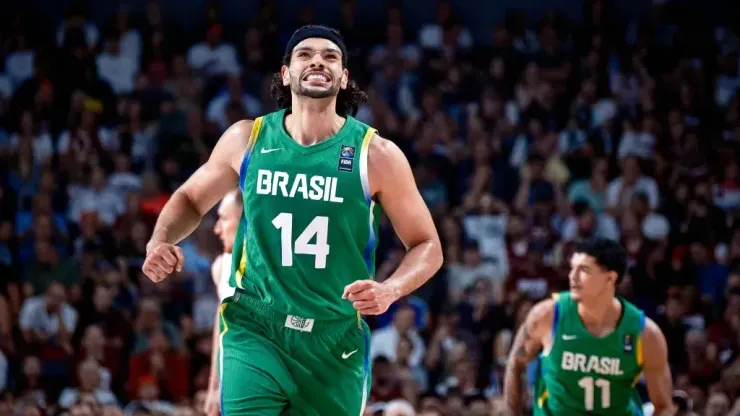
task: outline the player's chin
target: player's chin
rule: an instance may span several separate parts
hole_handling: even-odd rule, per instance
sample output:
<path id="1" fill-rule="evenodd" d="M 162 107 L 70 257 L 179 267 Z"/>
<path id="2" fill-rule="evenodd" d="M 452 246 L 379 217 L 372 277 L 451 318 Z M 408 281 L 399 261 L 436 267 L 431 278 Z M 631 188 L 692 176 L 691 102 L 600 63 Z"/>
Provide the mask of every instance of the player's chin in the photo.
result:
<path id="1" fill-rule="evenodd" d="M 570 288 L 570 294 L 572 299 L 576 301 L 582 300 L 581 299 L 582 296 L 581 289 L 575 288 Z"/>
<path id="2" fill-rule="evenodd" d="M 301 95 L 311 98 L 319 99 L 323 98 L 327 98 L 336 95 L 335 88 L 330 84 L 323 85 L 311 84 L 305 84 L 301 86 Z"/>

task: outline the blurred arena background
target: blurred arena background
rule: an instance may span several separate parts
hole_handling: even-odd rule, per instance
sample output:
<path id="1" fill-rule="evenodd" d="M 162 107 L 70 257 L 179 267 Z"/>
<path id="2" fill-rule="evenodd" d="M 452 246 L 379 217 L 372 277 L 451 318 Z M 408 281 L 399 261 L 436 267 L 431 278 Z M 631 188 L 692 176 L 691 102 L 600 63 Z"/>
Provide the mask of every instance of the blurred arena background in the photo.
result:
<path id="1" fill-rule="evenodd" d="M 740 4 L 736 1 L 651 0 L 357 1 L 132 0 L 128 2 L 0 1 L 0 415 L 195 415 L 201 412 L 210 362 L 210 332 L 218 302 L 210 276 L 211 261 L 221 250 L 209 219 L 182 246 L 188 260 L 182 272 L 155 286 L 140 271 L 154 220 L 171 192 L 206 159 L 219 136 L 232 122 L 274 110 L 268 86 L 291 32 L 303 23 L 325 23 L 341 29 L 350 50 L 349 72 L 370 95 L 357 116 L 397 143 L 410 159 L 419 188 L 435 217 L 445 248 L 445 267 L 428 284 L 372 321 L 373 386 L 367 415 L 499 415 L 503 369 L 514 329 L 535 301 L 567 287 L 567 259 L 574 242 L 595 235 L 620 240 L 629 252 L 631 269 L 619 291 L 657 322 L 668 339 L 677 399 L 684 415 L 740 415 Z M 382 279 L 395 269 L 403 249 L 387 223 L 382 226 L 377 278 Z"/>

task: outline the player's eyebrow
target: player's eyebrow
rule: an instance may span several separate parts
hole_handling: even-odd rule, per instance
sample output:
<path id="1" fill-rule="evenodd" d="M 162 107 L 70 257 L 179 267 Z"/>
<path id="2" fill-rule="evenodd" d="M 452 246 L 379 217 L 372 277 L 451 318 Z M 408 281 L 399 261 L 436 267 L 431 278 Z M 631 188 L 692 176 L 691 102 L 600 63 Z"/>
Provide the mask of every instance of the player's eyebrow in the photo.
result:
<path id="1" fill-rule="evenodd" d="M 301 47 L 297 47 L 294 49 L 294 53 L 300 52 L 302 51 L 306 51 L 310 52 L 319 51 L 323 53 L 331 52 L 336 53 L 341 53 L 340 49 L 330 47 L 328 48 L 318 49 L 318 50 L 307 46 L 303 46 Z"/>

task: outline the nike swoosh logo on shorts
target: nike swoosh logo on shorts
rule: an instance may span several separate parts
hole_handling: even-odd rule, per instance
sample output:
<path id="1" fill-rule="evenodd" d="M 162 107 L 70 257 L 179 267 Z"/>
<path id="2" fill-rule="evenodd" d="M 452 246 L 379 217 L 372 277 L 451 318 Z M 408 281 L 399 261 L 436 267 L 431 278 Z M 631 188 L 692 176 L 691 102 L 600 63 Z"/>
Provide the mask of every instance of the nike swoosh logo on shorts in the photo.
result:
<path id="1" fill-rule="evenodd" d="M 347 359 L 348 358 L 352 355 L 358 351 L 359 350 L 355 350 L 348 353 L 344 353 L 343 351 L 342 357 L 343 359 Z"/>
<path id="2" fill-rule="evenodd" d="M 260 154 L 261 153 L 269 153 L 283 149 L 281 148 L 277 148 L 269 149 L 261 148 Z"/>

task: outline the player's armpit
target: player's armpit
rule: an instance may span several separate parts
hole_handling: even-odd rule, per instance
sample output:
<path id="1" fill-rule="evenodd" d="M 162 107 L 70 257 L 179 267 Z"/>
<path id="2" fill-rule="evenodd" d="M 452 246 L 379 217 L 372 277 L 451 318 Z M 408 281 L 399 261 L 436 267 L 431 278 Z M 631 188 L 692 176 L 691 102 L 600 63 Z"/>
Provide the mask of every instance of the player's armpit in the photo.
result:
<path id="1" fill-rule="evenodd" d="M 538 303 L 531 309 L 524 322 L 518 329 L 512 345 L 508 361 L 508 365 L 524 368 L 542 350 L 546 336 L 552 327 L 555 299 L 547 299 Z"/>
<path id="2" fill-rule="evenodd" d="M 206 213 L 230 191 L 237 186 L 239 177 L 239 169 L 253 125 L 252 120 L 242 120 L 229 127 L 223 134 L 214 148 L 207 162 L 196 171 L 177 191 L 185 194 L 202 216 Z"/>
<path id="3" fill-rule="evenodd" d="M 211 154 L 208 161 L 202 166 L 182 185 L 176 190 L 165 205 L 158 219 L 149 245 L 161 242 L 176 244 L 194 231 L 203 216 L 220 200 L 231 190 L 237 186 L 239 175 L 238 170 L 251 132 L 253 121 L 244 120 L 234 124 L 222 135 Z"/>
<path id="4" fill-rule="evenodd" d="M 654 321 L 647 319 L 645 328 L 642 335 L 642 345 L 644 361 L 643 366 L 643 370 L 647 384 L 648 391 L 650 399 L 655 408 L 654 416 L 671 416 L 675 414 L 676 410 L 672 402 L 673 390 L 673 384 L 670 369 L 667 358 L 667 344 L 664 335 Z"/>
<path id="5" fill-rule="evenodd" d="M 369 147 L 368 162 L 369 179 L 372 196 L 382 205 L 396 232 L 408 251 L 395 272 L 383 283 L 395 287 L 397 297 L 405 296 L 420 286 L 435 274 L 442 265 L 442 249 L 438 234 L 430 212 L 420 194 L 408 161 L 402 151 L 392 142 L 377 136 L 372 139 Z"/>
<path id="6" fill-rule="evenodd" d="M 540 302 L 534 306 L 518 329 L 512 345 L 504 376 L 504 398 L 509 413 L 515 415 L 519 413 L 522 405 L 522 378 L 527 366 L 537 355 L 542 349 L 552 326 L 554 311 L 555 299 L 548 299 Z"/>

